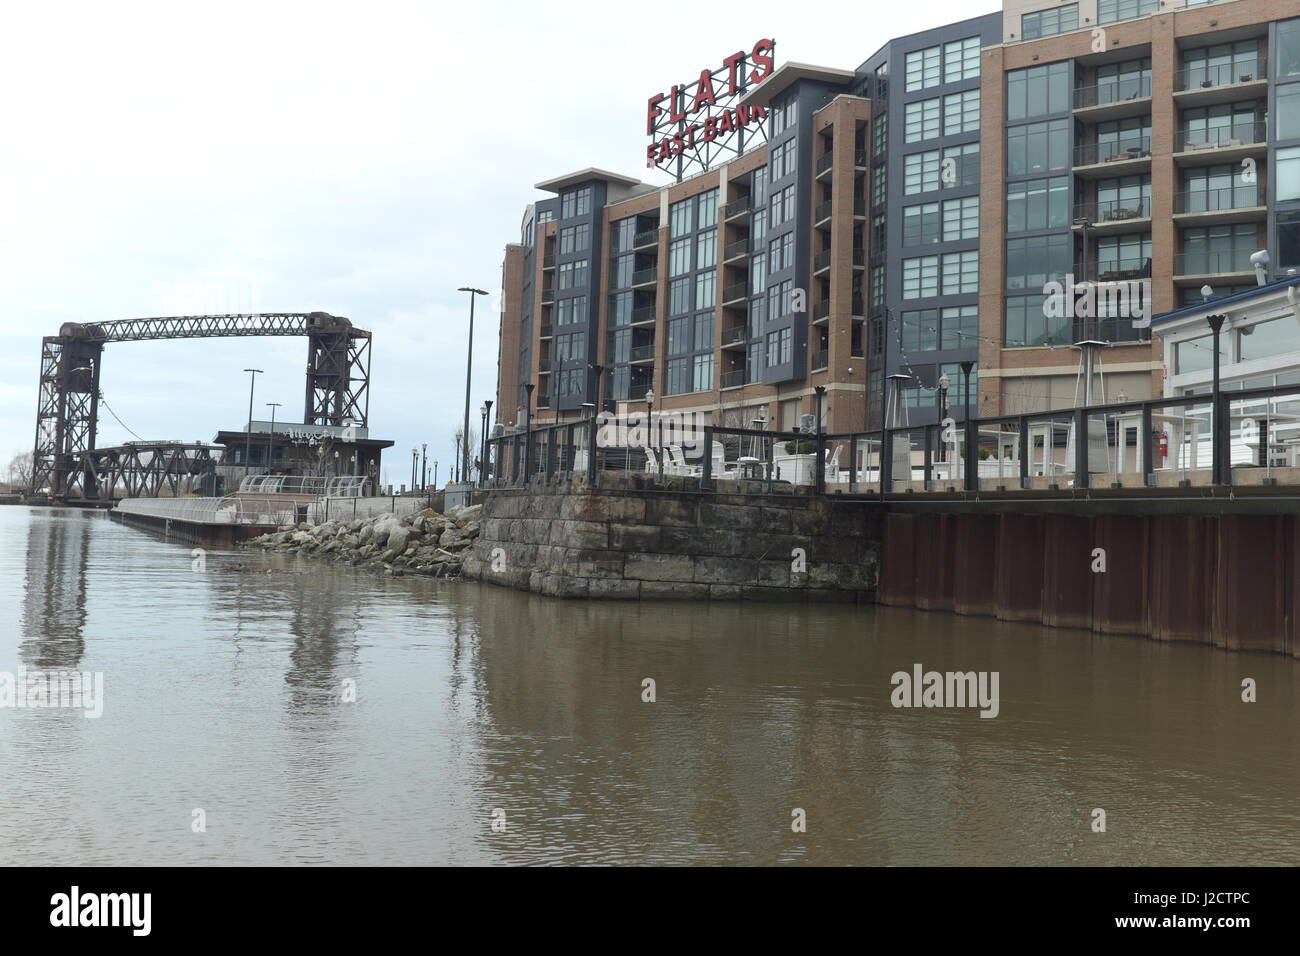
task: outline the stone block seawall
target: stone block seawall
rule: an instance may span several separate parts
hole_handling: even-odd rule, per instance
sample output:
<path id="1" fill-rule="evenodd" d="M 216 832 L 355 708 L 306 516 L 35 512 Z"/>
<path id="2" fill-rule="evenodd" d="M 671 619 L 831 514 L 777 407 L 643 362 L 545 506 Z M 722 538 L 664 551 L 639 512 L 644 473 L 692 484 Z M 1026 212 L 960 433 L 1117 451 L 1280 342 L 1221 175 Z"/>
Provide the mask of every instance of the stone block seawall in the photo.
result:
<path id="1" fill-rule="evenodd" d="M 701 492 L 698 479 L 602 473 L 597 488 L 588 487 L 584 476 L 554 484 L 534 484 L 525 489 L 499 489 L 487 493 L 482 505 L 481 532 L 462 568 L 466 577 L 551 596 L 573 598 L 721 600 L 875 600 L 882 522 L 877 504 L 839 501 L 795 490 L 762 495 L 762 482 L 718 482 L 714 492 Z"/>

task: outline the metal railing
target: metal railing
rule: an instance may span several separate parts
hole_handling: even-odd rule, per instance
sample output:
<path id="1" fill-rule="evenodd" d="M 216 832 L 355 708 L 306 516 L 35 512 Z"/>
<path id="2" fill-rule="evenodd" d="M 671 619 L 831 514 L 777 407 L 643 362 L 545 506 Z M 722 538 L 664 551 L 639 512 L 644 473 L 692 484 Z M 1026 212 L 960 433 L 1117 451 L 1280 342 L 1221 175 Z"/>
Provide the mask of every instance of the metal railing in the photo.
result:
<path id="1" fill-rule="evenodd" d="M 1124 199 L 1083 201 L 1075 205 L 1075 219 L 1086 219 L 1094 225 L 1150 217 L 1151 213 L 1151 196 L 1141 196 Z"/>
<path id="2" fill-rule="evenodd" d="M 811 361 L 811 370 L 822 370 L 828 368 L 829 351 L 818 351 L 813 353 Z"/>
<path id="3" fill-rule="evenodd" d="M 1203 64 L 1186 67 L 1175 73 L 1174 92 L 1184 92 L 1199 89 L 1209 89 L 1230 85 L 1257 82 L 1267 79 L 1267 69 L 1264 60 L 1247 59 L 1237 63 Z"/>
<path id="4" fill-rule="evenodd" d="M 1151 157 L 1151 140 L 1149 136 L 1135 136 L 1119 140 L 1085 143 L 1075 146 L 1074 165 L 1078 167 L 1099 164 L 1139 160 Z"/>
<path id="5" fill-rule="evenodd" d="M 745 196 L 729 202 L 724 208 L 724 220 L 728 221 L 746 214 L 750 211 L 751 205 L 751 197 Z"/>
<path id="6" fill-rule="evenodd" d="M 1083 109 L 1121 102 L 1138 100 L 1151 97 L 1151 77 L 1147 75 L 1108 79 L 1076 88 L 1074 96 L 1074 109 Z"/>
<path id="7" fill-rule="evenodd" d="M 1257 207 L 1263 205 L 1259 183 L 1239 184 L 1213 189 L 1188 190 L 1175 194 L 1174 213 L 1179 214 L 1217 212 Z"/>
<path id="8" fill-rule="evenodd" d="M 641 249 L 658 244 L 659 236 L 659 228 L 656 226 L 655 228 L 644 230 L 635 234 L 633 241 L 633 249 Z"/>
<path id="9" fill-rule="evenodd" d="M 1176 133 L 1174 152 L 1179 153 L 1205 151 L 1261 144 L 1267 141 L 1267 122 L 1249 121 L 1211 128 L 1192 130 L 1181 130 Z"/>
<path id="10" fill-rule="evenodd" d="M 1231 273 L 1245 273 L 1253 270 L 1249 260 L 1255 249 L 1255 246 L 1246 249 L 1236 250 L 1185 252 L 1176 255 L 1174 272 L 1176 276 L 1224 274 Z"/>

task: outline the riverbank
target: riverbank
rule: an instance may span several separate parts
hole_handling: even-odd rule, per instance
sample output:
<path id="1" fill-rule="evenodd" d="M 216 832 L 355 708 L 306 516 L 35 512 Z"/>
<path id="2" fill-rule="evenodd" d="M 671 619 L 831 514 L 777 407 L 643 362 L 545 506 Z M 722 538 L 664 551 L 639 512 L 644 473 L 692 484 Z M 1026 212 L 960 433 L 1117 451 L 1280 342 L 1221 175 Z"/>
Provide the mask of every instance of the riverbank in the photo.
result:
<path id="1" fill-rule="evenodd" d="M 318 524 L 302 523 L 251 539 L 242 546 L 280 553 L 293 553 L 320 558 L 361 568 L 398 574 L 410 573 L 442 578 L 458 577 L 480 531 L 480 506 L 454 508 L 443 514 L 430 508 L 412 515 L 400 516 L 385 513 L 370 519 L 328 521 Z"/>

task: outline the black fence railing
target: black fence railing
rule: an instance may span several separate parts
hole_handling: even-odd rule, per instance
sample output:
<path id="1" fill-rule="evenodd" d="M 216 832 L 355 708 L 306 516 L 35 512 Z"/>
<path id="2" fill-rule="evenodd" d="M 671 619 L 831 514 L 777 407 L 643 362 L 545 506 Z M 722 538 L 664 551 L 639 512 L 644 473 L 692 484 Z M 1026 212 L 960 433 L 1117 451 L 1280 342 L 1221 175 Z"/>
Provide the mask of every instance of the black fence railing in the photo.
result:
<path id="1" fill-rule="evenodd" d="M 1264 206 L 1259 183 L 1245 184 L 1239 183 L 1231 186 L 1210 189 L 1188 190 L 1175 194 L 1174 209 L 1175 214 L 1190 214 L 1229 211 Z"/>
<path id="2" fill-rule="evenodd" d="M 1151 77 L 1146 75 L 1105 79 L 1093 84 L 1080 87 L 1075 90 L 1074 101 L 1074 109 L 1083 109 L 1122 102 L 1139 100 L 1151 97 Z"/>
<path id="3" fill-rule="evenodd" d="M 1224 86 L 1257 82 L 1267 79 L 1267 69 L 1264 61 L 1251 58 L 1232 63 L 1214 64 L 1200 64 L 1189 66 L 1175 73 L 1174 92 L 1185 92 L 1200 89 L 1211 89 Z"/>

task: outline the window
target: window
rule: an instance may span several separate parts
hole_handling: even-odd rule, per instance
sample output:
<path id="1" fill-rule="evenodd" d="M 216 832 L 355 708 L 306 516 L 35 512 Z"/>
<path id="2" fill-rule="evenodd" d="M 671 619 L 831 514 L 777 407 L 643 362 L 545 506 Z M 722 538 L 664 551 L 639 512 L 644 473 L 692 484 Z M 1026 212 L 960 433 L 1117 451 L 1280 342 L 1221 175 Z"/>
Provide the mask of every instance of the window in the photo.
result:
<path id="1" fill-rule="evenodd" d="M 942 161 L 940 177 L 943 188 L 955 188 L 960 186 L 977 185 L 980 180 L 979 157 L 979 143 L 971 143 L 947 148 L 942 151 Z"/>
<path id="2" fill-rule="evenodd" d="M 713 308 L 716 303 L 716 271 L 708 271 L 695 274 L 696 283 L 695 308 L 699 309 L 706 308 Z"/>
<path id="3" fill-rule="evenodd" d="M 960 199 L 948 200 L 943 203 L 943 241 L 946 242 L 979 238 L 979 197 L 974 196 Z"/>
<path id="4" fill-rule="evenodd" d="M 944 136 L 970 132 L 978 132 L 980 122 L 980 91 L 977 89 L 949 95 L 944 98 Z"/>
<path id="5" fill-rule="evenodd" d="M 691 311 L 691 299 L 692 291 L 690 278 L 673 279 L 669 284 L 669 315 L 673 316 L 685 314 Z"/>
<path id="6" fill-rule="evenodd" d="M 1275 151 L 1275 171 L 1277 194 L 1274 198 L 1278 201 L 1284 201 L 1300 199 L 1300 147 L 1292 147 Z"/>
<path id="7" fill-rule="evenodd" d="M 963 372 L 960 363 L 943 363 L 938 366 L 938 376 L 936 382 L 946 374 L 950 382 L 947 398 L 949 409 L 963 404 L 968 396 L 973 407 L 978 400 L 978 367 L 972 366 L 968 375 Z"/>
<path id="8" fill-rule="evenodd" d="M 950 295 L 972 293 L 978 292 L 978 279 L 979 267 L 978 250 L 946 254 L 942 258 L 942 295 Z"/>
<path id="9" fill-rule="evenodd" d="M 612 284 L 612 288 L 624 288 L 632 285 L 634 270 L 635 258 L 633 254 L 621 255 L 615 260 L 614 273 Z"/>
<path id="10" fill-rule="evenodd" d="M 717 188 L 698 195 L 698 213 L 697 222 L 700 229 L 708 228 L 716 224 L 718 217 L 718 202 L 719 194 Z"/>
<path id="11" fill-rule="evenodd" d="M 1094 161 L 1105 161 L 1118 157 L 1125 153 L 1140 155 L 1149 153 L 1151 142 L 1151 120 L 1148 116 L 1098 123 L 1096 129 L 1097 146 L 1095 158 L 1087 157 Z"/>
<path id="12" fill-rule="evenodd" d="M 1065 227 L 1070 223 L 1069 202 L 1069 178 L 1065 176 L 1009 183 L 1007 187 L 1007 198 L 1006 227 L 1008 232 L 1038 231 Z"/>
<path id="13" fill-rule="evenodd" d="M 1300 18 L 1280 22 L 1277 26 L 1277 77 L 1300 76 Z"/>
<path id="14" fill-rule="evenodd" d="M 633 306 L 633 294 L 629 292 L 621 292 L 610 297 L 610 316 L 609 323 L 611 327 L 630 326 Z"/>
<path id="15" fill-rule="evenodd" d="M 923 204 L 904 208 L 903 242 L 904 246 L 913 246 L 940 242 L 940 203 Z"/>
<path id="16" fill-rule="evenodd" d="M 783 144 L 772 147 L 769 165 L 770 178 L 774 181 L 796 172 L 797 149 L 798 145 L 797 139 L 791 138 Z"/>
<path id="17" fill-rule="evenodd" d="M 1236 140 L 1240 143 L 1254 143 L 1264 139 L 1264 130 L 1258 127 L 1259 114 L 1255 102 L 1246 101 L 1238 103 L 1188 109 L 1183 112 L 1181 151 L 1202 148 L 1212 145 L 1229 145 L 1231 140 Z"/>
<path id="18" fill-rule="evenodd" d="M 770 322 L 790 314 L 791 296 L 793 285 L 791 279 L 783 282 L 774 282 L 767 288 L 768 308 L 767 320 Z"/>
<path id="19" fill-rule="evenodd" d="M 1098 22 L 1102 24 L 1111 23 L 1147 15 L 1158 11 L 1160 0 L 1098 0 Z"/>
<path id="20" fill-rule="evenodd" d="M 788 232 L 771 240 L 769 247 L 769 260 L 768 265 L 771 273 L 775 273 L 785 269 L 793 268 L 795 264 L 794 259 L 794 241 L 795 237 L 793 232 Z"/>
<path id="21" fill-rule="evenodd" d="M 944 45 L 944 82 L 949 83 L 980 77 L 980 65 L 981 39 L 977 36 L 950 42 Z"/>
<path id="22" fill-rule="evenodd" d="M 904 352 L 932 351 L 937 348 L 939 336 L 938 327 L 938 309 L 927 309 L 929 310 L 906 311 L 901 314 L 900 338 Z"/>
<path id="23" fill-rule="evenodd" d="M 1064 112 L 1070 110 L 1069 93 L 1069 66 L 1067 62 L 1058 62 L 1030 68 L 1012 71 L 1007 74 L 1007 118 L 1012 121 Z"/>
<path id="24" fill-rule="evenodd" d="M 903 259 L 903 300 L 910 300 L 937 296 L 939 287 L 939 266 L 940 258 L 936 256 Z"/>
<path id="25" fill-rule="evenodd" d="M 750 267 L 750 295 L 761 295 L 765 290 L 766 266 L 766 254 L 758 253 L 751 256 Z"/>
<path id="26" fill-rule="evenodd" d="M 674 356 L 690 352 L 692 343 L 692 321 L 688 316 L 671 320 L 667 324 L 667 355 Z"/>
<path id="27" fill-rule="evenodd" d="M 539 211 L 536 218 L 537 226 L 554 220 L 555 215 L 553 210 L 546 210 L 542 211 Z"/>
<path id="28" fill-rule="evenodd" d="M 909 143 L 931 138 L 937 137 L 940 131 L 941 99 L 936 98 L 905 104 L 905 142 Z"/>
<path id="29" fill-rule="evenodd" d="M 611 252 L 617 253 L 631 251 L 633 247 L 636 233 L 636 217 L 630 217 L 612 222 Z"/>
<path id="30" fill-rule="evenodd" d="M 684 275 L 691 271 L 691 240 L 689 236 L 670 243 L 669 252 L 669 275 L 672 277 Z"/>
<path id="31" fill-rule="evenodd" d="M 1149 217 L 1151 212 L 1151 186 L 1149 174 L 1136 176 L 1118 177 L 1098 181 L 1096 188 L 1096 204 L 1095 219 L 1099 222 Z"/>
<path id="32" fill-rule="evenodd" d="M 945 308 L 941 310 L 940 335 L 939 348 L 946 350 L 955 349 L 970 349 L 978 346 L 979 333 L 978 326 L 978 307 L 972 305 Z"/>
<path id="33" fill-rule="evenodd" d="M 1151 92 L 1151 62 L 1149 58 L 1099 66 L 1096 71 L 1095 98 L 1091 101 L 1082 102 L 1078 105 L 1098 105 L 1150 96 Z"/>
<path id="34" fill-rule="evenodd" d="M 1007 131 L 1007 171 L 1009 176 L 1016 176 L 1068 169 L 1070 165 L 1069 151 L 1070 129 L 1068 119 L 1055 120 L 1012 127 Z"/>
<path id="35" fill-rule="evenodd" d="M 1027 40 L 1060 34 L 1078 29 L 1078 3 L 1072 3 L 1060 7 L 1022 15 L 1021 38 Z"/>
<path id="36" fill-rule="evenodd" d="M 1149 275 L 1151 254 L 1151 233 L 1135 233 L 1118 236 L 1108 236 L 1097 239 L 1097 279 L 1133 278 L 1144 274 Z"/>
<path id="37" fill-rule="evenodd" d="M 666 375 L 666 383 L 665 394 L 682 394 L 691 391 L 690 372 L 690 358 L 671 358 L 665 363 Z"/>
<path id="38" fill-rule="evenodd" d="M 1260 78 L 1259 45 L 1255 39 L 1185 50 L 1183 54 L 1183 86 L 1177 88 L 1186 89 L 1219 86 Z"/>
<path id="39" fill-rule="evenodd" d="M 1070 319 L 1064 314 L 1049 317 L 1046 313 L 1046 297 L 1041 295 L 1019 297 L 1009 297 L 1005 300 L 1004 347 L 1063 345 L 1070 343 Z M 1064 309 L 1052 311 L 1064 313 Z"/>
<path id="40" fill-rule="evenodd" d="M 1254 223 L 1241 223 L 1183 230 L 1181 264 L 1174 270 L 1178 274 L 1206 274 L 1251 271 L 1249 257 L 1258 249 L 1257 230 Z"/>
<path id="41" fill-rule="evenodd" d="M 1006 245 L 1006 289 L 1011 290 L 1021 290 L 1042 289 L 1048 281 L 1063 282 L 1066 276 L 1073 271 L 1073 237 L 1067 233 L 1047 236 L 1013 239 L 1008 239 Z"/>
<path id="42" fill-rule="evenodd" d="M 751 219 L 751 246 L 757 246 L 765 236 L 766 232 L 767 212 L 765 207 L 753 212 Z"/>
<path id="43" fill-rule="evenodd" d="M 588 284 L 588 261 L 579 261 L 559 264 L 557 271 L 557 285 L 559 289 L 564 289 L 584 287 Z"/>
<path id="44" fill-rule="evenodd" d="M 715 269 L 717 260 L 717 228 L 700 233 L 697 239 L 696 269 Z"/>
<path id="45" fill-rule="evenodd" d="M 575 296 L 570 298 L 558 299 L 555 306 L 555 325 L 585 324 L 587 320 L 587 296 Z"/>
<path id="46" fill-rule="evenodd" d="M 887 166 L 881 165 L 873 168 L 872 173 L 872 205 L 878 207 L 885 203 L 887 196 Z"/>
<path id="47" fill-rule="evenodd" d="M 678 238 L 691 232 L 693 227 L 693 201 L 689 199 L 672 204 L 669 211 L 670 227 L 670 238 Z"/>
<path id="48" fill-rule="evenodd" d="M 928 88 L 940 84 L 941 56 L 941 48 L 937 46 L 905 54 L 905 91 L 912 92 Z"/>
<path id="49" fill-rule="evenodd" d="M 1254 183 L 1243 183 L 1238 175 L 1241 171 L 1240 167 L 1230 164 L 1188 169 L 1184 174 L 1184 192 L 1175 208 L 1175 212 L 1197 213 L 1258 206 L 1258 185 Z"/>
<path id="50" fill-rule="evenodd" d="M 607 338 L 606 361 L 610 364 L 624 364 L 630 362 L 630 353 L 632 338 L 632 329 L 621 329 L 608 333 Z"/>
<path id="51" fill-rule="evenodd" d="M 564 254 L 585 251 L 590 248 L 591 226 L 588 222 L 581 225 L 559 229 L 559 253 Z"/>
<path id="52" fill-rule="evenodd" d="M 1300 83 L 1293 83 L 1277 87 L 1276 139 L 1283 140 L 1300 139 Z"/>
<path id="53" fill-rule="evenodd" d="M 694 351 L 712 350 L 714 335 L 714 320 L 713 311 L 697 314 L 694 319 L 693 340 L 693 347 Z"/>
<path id="54" fill-rule="evenodd" d="M 870 268 L 869 291 L 869 302 L 873 308 L 884 304 L 886 295 L 885 268 L 882 264 Z"/>
<path id="55" fill-rule="evenodd" d="M 692 360 L 692 390 L 697 392 L 711 390 L 713 386 L 714 373 L 714 356 L 710 353 L 701 355 L 695 355 Z"/>
<path id="56" fill-rule="evenodd" d="M 792 329 L 782 329 L 766 333 L 766 363 L 769 368 L 785 364 L 789 364 L 792 360 Z"/>
<path id="57" fill-rule="evenodd" d="M 1278 263 L 1279 270 L 1283 275 L 1288 268 L 1300 268 L 1300 211 L 1279 211 L 1277 215 Z"/>
<path id="58" fill-rule="evenodd" d="M 940 185 L 940 150 L 923 153 L 912 154 L 905 157 L 904 164 L 905 181 L 904 188 L 905 196 L 938 189 Z M 877 168 L 883 170 L 883 166 Z"/>
<path id="59" fill-rule="evenodd" d="M 561 219 L 567 219 L 582 216 L 589 215 L 591 211 L 592 193 L 592 188 L 589 186 L 570 191 L 562 195 Z"/>
<path id="60" fill-rule="evenodd" d="M 878 155 L 886 151 L 888 140 L 888 115 L 882 112 L 873 119 L 873 154 Z"/>

